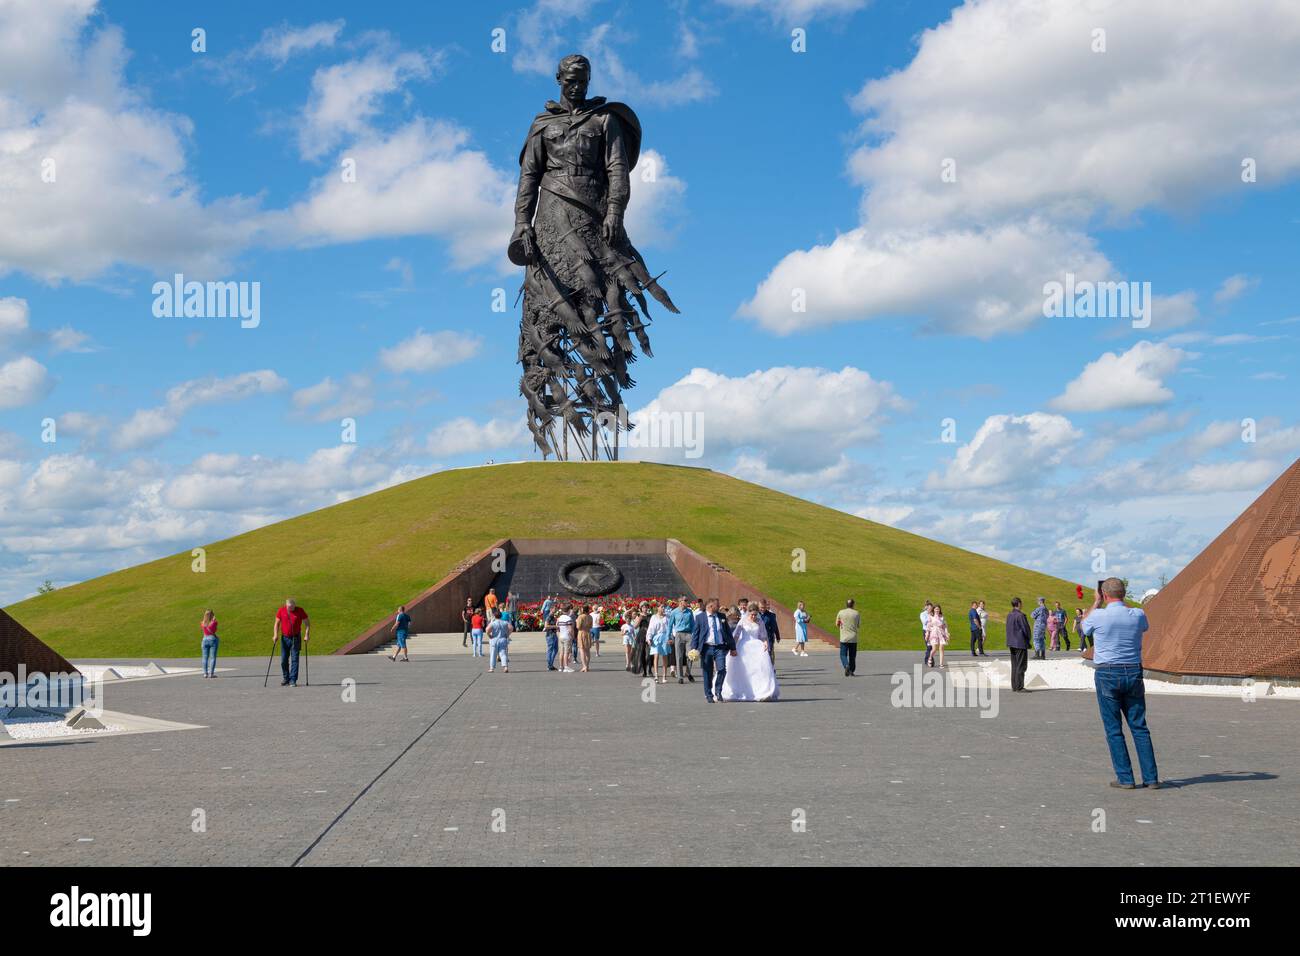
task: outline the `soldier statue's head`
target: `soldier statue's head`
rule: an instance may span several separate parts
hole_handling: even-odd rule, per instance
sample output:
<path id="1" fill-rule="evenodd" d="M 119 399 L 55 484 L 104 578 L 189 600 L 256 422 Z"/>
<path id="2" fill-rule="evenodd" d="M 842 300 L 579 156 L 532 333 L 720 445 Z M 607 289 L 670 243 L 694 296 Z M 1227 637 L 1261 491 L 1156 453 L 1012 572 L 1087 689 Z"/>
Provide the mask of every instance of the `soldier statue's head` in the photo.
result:
<path id="1" fill-rule="evenodd" d="M 591 66 L 589 60 L 581 54 L 571 54 L 563 58 L 559 63 L 557 69 L 556 80 L 564 97 L 572 103 L 580 103 L 585 100 L 591 76 Z"/>

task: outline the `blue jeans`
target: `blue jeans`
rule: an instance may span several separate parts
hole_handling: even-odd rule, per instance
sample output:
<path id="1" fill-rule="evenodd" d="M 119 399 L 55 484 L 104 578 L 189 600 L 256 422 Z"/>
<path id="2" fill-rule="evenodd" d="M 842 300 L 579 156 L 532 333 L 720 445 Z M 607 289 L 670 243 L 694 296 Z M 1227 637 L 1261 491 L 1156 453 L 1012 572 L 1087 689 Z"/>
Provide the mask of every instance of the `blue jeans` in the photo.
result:
<path id="1" fill-rule="evenodd" d="M 546 633 L 547 665 L 548 669 L 553 668 L 556 657 L 558 653 L 558 636 L 553 632 Z"/>
<path id="2" fill-rule="evenodd" d="M 489 670 L 494 669 L 499 655 L 503 667 L 508 667 L 509 662 L 507 648 L 509 638 L 495 637 L 490 639 L 489 650 Z"/>
<path id="3" fill-rule="evenodd" d="M 292 684 L 296 684 L 298 673 L 301 636 L 288 636 L 282 635 L 280 639 L 281 661 L 283 679 Z"/>
<path id="4" fill-rule="evenodd" d="M 850 675 L 855 673 L 856 666 L 857 646 L 856 642 L 842 642 L 840 644 L 840 658 L 842 667 L 846 669 Z"/>
<path id="5" fill-rule="evenodd" d="M 713 700 L 715 696 L 721 701 L 727 666 L 727 649 L 721 645 L 706 645 L 701 648 L 701 662 L 704 678 L 704 691 L 707 700 Z"/>
<path id="6" fill-rule="evenodd" d="M 471 634 L 472 640 L 473 656 L 478 657 L 483 657 L 483 652 L 482 644 L 483 640 L 483 631 L 480 629 L 474 629 Z"/>
<path id="7" fill-rule="evenodd" d="M 1105 729 L 1112 762 L 1118 782 L 1128 784 L 1134 783 L 1133 771 L 1123 731 L 1123 720 L 1127 721 L 1137 754 L 1144 784 L 1155 782 L 1159 780 L 1152 742 L 1145 715 L 1145 694 L 1141 664 L 1118 664 L 1114 665 L 1098 665 L 1095 671 L 1095 686 L 1102 721 Z"/>
<path id="8" fill-rule="evenodd" d="M 203 670 L 204 674 L 215 674 L 219 639 L 215 636 L 205 636 L 202 640 L 202 652 Z"/>

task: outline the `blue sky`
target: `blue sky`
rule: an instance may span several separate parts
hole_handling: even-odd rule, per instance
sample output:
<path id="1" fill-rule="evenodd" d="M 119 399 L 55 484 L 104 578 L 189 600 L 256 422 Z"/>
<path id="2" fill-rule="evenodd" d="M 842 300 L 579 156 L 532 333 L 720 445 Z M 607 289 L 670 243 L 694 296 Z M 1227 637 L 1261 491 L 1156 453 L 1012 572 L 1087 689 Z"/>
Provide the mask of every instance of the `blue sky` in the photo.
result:
<path id="1" fill-rule="evenodd" d="M 636 364 L 632 416 L 700 415 L 703 455 L 675 447 L 641 449 L 643 457 L 705 465 L 954 544 L 1085 582 L 1101 548 L 1109 569 L 1145 587 L 1174 574 L 1300 453 L 1295 394 L 1300 148 L 1300 10 L 1282 0 L 1253 0 L 1249 17 L 1210 1 L 1132 4 L 882 3 L 834 0 L 436 5 L 227 3 L 197 12 L 180 4 L 19 0 L 0 9 L 0 601 L 26 597 L 46 578 L 61 586 L 447 467 L 536 457 L 523 427 L 515 361 L 517 311 L 493 311 L 494 289 L 513 304 L 521 274 L 504 260 L 519 148 L 530 119 L 554 93 L 554 62 L 575 49 L 593 58 L 592 94 L 627 100 L 641 116 L 651 180 L 635 175 L 627 229 L 684 314 L 655 313 L 653 359 Z M 1043 285 L 1069 272 L 1083 279 L 1149 283 L 1155 302 L 1147 329 L 1121 317 L 1045 318 Z M 260 324 L 244 329 L 236 318 L 154 317 L 152 286 L 174 275 L 260 284 Z M 342 441 L 341 419 L 356 419 L 356 442 Z M 357 182 L 341 181 L 344 160 L 356 160 Z"/>

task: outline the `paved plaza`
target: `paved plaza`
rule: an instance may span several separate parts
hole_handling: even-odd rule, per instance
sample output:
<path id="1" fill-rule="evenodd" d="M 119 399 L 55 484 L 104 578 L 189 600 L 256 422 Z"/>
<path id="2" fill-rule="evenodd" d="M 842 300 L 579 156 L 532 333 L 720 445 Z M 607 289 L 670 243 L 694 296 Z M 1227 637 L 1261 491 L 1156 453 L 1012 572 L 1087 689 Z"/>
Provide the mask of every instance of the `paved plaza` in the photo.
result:
<path id="1" fill-rule="evenodd" d="M 777 656 L 783 699 L 772 704 L 705 705 L 700 684 L 657 686 L 651 703 L 639 679 L 623 671 L 621 647 L 608 647 L 590 675 L 547 673 L 543 656 L 520 641 L 509 674 L 491 673 L 457 647 L 397 664 L 377 655 L 312 658 L 310 687 L 279 688 L 277 666 L 264 690 L 266 659 L 223 659 L 219 680 L 185 676 L 110 685 L 104 704 L 112 710 L 198 725 L 203 729 L 0 748 L 0 865 L 90 865 L 831 864 L 903 865 L 1070 864 L 1139 866 L 1296 864 L 1300 812 L 1300 706 L 1291 701 L 1151 697 L 1150 720 L 1165 791 L 1116 791 L 1092 692 L 1000 693 L 998 716 L 982 719 L 977 709 L 893 707 L 890 676 L 919 662 L 921 651 L 862 653 L 856 678 L 844 679 L 834 652 Z M 1098 809 L 1105 811 L 1105 832 L 1093 832 Z M 355 703 L 342 699 L 355 680 Z"/>

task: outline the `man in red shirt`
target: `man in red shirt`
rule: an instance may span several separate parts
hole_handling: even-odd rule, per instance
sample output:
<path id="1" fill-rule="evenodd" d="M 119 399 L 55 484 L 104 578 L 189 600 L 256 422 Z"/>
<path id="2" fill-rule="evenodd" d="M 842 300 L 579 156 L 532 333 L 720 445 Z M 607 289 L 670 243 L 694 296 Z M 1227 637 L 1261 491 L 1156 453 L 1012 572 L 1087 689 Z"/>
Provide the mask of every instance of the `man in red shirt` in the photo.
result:
<path id="1" fill-rule="evenodd" d="M 296 604 L 290 597 L 276 612 L 273 633 L 273 648 L 276 641 L 280 641 L 282 674 L 281 686 L 296 686 L 301 645 L 309 640 L 310 624 L 307 612 Z"/>

